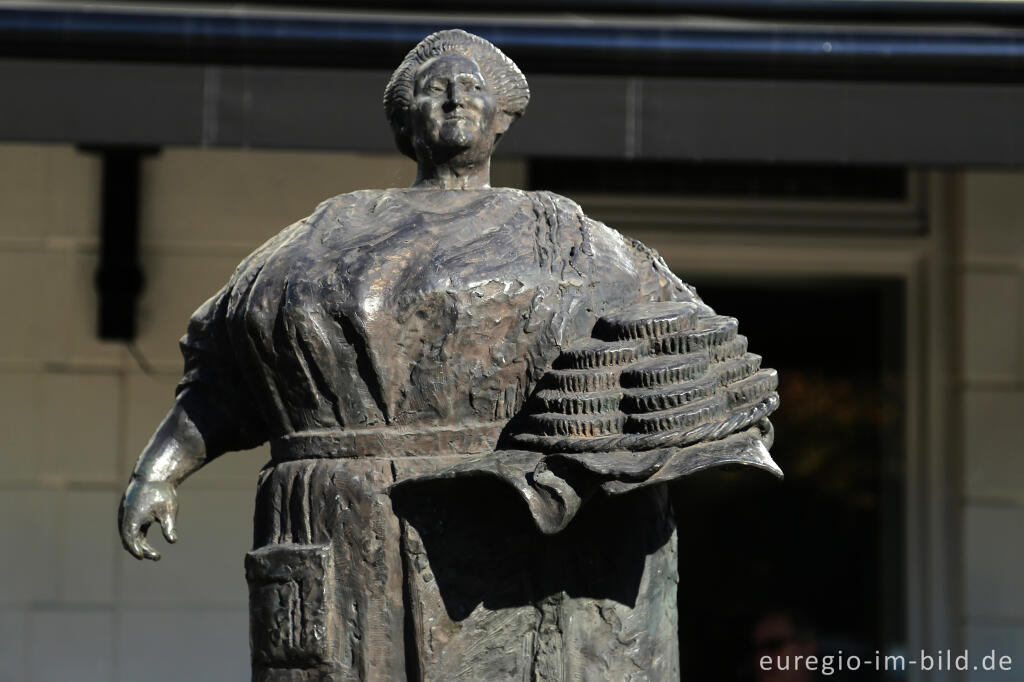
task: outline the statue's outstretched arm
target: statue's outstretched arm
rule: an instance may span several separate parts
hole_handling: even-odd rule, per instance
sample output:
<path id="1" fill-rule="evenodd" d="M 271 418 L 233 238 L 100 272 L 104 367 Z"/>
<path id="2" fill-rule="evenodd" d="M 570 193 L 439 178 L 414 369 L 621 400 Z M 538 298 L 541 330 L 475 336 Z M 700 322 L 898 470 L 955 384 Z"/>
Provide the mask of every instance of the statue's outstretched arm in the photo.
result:
<path id="1" fill-rule="evenodd" d="M 188 394 L 186 389 L 178 398 L 140 455 L 120 504 L 118 518 L 120 536 L 125 549 L 138 559 L 159 560 L 161 555 L 147 541 L 146 534 L 153 521 L 159 524 L 167 541 L 176 543 L 177 485 L 220 453 L 211 453 L 199 428 L 186 409 Z"/>

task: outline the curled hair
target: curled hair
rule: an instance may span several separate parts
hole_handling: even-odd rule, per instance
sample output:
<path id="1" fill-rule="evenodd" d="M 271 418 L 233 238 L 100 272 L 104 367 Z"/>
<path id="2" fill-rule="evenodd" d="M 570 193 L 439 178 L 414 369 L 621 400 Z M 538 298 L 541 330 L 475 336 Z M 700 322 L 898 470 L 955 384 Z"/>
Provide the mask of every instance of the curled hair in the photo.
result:
<path id="1" fill-rule="evenodd" d="M 430 60 L 447 53 L 454 53 L 468 57 L 476 62 L 496 98 L 498 107 L 514 121 L 524 113 L 530 94 L 526 79 L 513 61 L 487 40 L 458 29 L 452 29 L 433 33 L 422 40 L 409 52 L 393 74 L 385 89 L 383 101 L 386 116 L 393 130 L 399 151 L 415 159 L 415 154 L 406 126 L 409 109 L 412 104 L 415 74 L 422 65 Z"/>

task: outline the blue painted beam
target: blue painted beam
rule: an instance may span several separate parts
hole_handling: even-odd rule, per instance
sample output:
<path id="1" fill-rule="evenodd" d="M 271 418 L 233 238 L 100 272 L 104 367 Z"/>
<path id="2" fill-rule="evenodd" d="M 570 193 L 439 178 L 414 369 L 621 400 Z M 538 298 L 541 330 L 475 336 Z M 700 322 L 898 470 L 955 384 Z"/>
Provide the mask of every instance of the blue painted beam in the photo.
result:
<path id="1" fill-rule="evenodd" d="M 65 6 L 0 6 L 0 56 L 69 58 L 101 60 L 308 66 L 336 68 L 391 68 L 417 40 L 434 30 L 456 26 L 493 40 L 530 73 L 594 73 L 651 75 L 943 82 L 1024 82 L 1024 29 L 987 27 L 770 24 L 761 22 L 701 23 L 665 20 L 642 23 L 590 19 L 496 18 L 468 15 L 445 19 L 410 15 L 273 12 L 254 9 L 153 9 L 97 5 L 73 7 Z"/>

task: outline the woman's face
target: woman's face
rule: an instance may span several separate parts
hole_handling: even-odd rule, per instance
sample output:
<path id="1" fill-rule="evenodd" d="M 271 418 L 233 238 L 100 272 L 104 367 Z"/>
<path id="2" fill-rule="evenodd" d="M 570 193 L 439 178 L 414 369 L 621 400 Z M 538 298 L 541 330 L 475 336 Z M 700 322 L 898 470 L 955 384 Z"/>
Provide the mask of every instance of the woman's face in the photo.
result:
<path id="1" fill-rule="evenodd" d="M 495 122 L 496 104 L 494 94 L 476 62 L 469 58 L 458 54 L 445 54 L 427 62 L 420 67 L 415 76 L 413 101 L 410 111 L 410 130 L 413 146 L 419 159 L 442 163 L 458 156 L 462 162 L 475 162 L 485 160 L 492 152 L 495 140 Z"/>

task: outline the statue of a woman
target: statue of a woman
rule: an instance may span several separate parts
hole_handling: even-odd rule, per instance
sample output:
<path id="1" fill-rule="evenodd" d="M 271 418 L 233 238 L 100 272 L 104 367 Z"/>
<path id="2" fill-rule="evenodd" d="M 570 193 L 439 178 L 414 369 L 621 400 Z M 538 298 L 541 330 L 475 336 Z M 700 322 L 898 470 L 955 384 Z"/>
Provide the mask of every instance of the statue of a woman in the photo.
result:
<path id="1" fill-rule="evenodd" d="M 774 372 L 761 370 L 731 318 L 718 317 L 649 249 L 592 220 L 564 196 L 489 186 L 489 162 L 496 143 L 527 106 L 528 84 L 513 62 L 487 41 L 453 29 L 428 36 L 410 52 L 388 83 L 383 102 L 399 148 L 419 165 L 411 188 L 360 191 L 327 199 L 311 216 L 283 230 L 241 263 L 224 288 L 195 312 L 182 343 L 186 369 L 175 403 L 141 455 L 123 499 L 118 521 L 125 548 L 138 558 L 159 559 L 144 535 L 154 521 L 175 542 L 176 488 L 185 478 L 225 452 L 271 442 L 272 460 L 259 475 L 253 551 L 247 556 L 254 680 L 677 679 L 676 540 L 664 482 L 716 463 L 746 463 L 777 472 L 765 449 L 772 435 L 766 418 L 777 403 Z"/>

